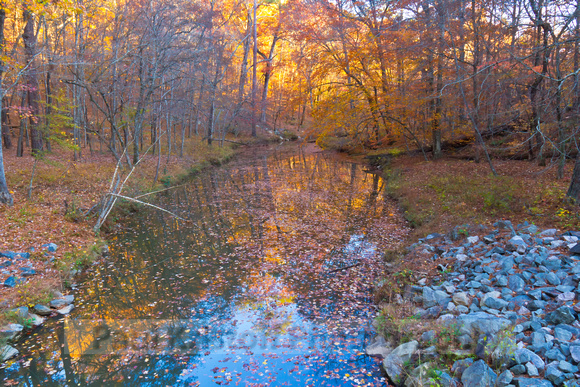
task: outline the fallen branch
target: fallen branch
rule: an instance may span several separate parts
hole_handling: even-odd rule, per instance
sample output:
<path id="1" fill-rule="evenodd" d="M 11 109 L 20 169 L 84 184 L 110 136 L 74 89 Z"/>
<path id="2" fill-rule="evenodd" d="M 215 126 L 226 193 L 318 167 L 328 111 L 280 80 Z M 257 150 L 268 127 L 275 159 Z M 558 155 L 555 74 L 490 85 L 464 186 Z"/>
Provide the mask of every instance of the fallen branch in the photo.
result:
<path id="1" fill-rule="evenodd" d="M 179 216 L 172 212 L 165 209 L 146 202 L 141 201 L 134 198 L 129 197 L 122 195 L 113 193 L 109 193 L 109 195 L 124 199 L 137 203 L 152 207 L 159 210 L 169 214 L 183 221 L 189 222 L 190 221 Z"/>

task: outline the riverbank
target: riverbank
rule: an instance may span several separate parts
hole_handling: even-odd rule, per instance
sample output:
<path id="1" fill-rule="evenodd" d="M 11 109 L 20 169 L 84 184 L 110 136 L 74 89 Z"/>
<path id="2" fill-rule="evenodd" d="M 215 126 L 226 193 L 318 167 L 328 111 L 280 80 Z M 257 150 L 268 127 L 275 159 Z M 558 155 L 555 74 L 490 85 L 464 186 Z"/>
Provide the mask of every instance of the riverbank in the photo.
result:
<path id="1" fill-rule="evenodd" d="M 382 336 L 367 348 L 367 354 L 384 357 L 383 366 L 391 382 L 396 385 L 414 386 L 435 384 L 445 386 L 461 384 L 467 387 L 500 386 L 545 386 L 578 385 L 580 357 L 580 323 L 577 316 L 580 310 L 576 303 L 579 298 L 580 262 L 579 233 L 554 229 L 541 229 L 529 222 L 514 226 L 508 221 L 499 221 L 490 226 L 468 225 L 453 228 L 446 234 L 431 234 L 410 246 L 401 258 L 403 265 L 389 264 L 391 272 L 379 285 L 378 299 L 381 311 L 375 323 Z M 437 267 L 437 273 L 412 271 L 421 263 Z"/>
<path id="2" fill-rule="evenodd" d="M 14 197 L 14 207 L 0 207 L 0 221 L 2 225 L 0 232 L 0 286 L 0 325 L 11 323 L 24 323 L 32 317 L 20 315 L 14 311 L 18 307 L 33 307 L 38 304 L 46 305 L 73 286 L 75 275 L 106 251 L 105 243 L 92 231 L 96 218 L 90 210 L 107 191 L 116 166 L 115 160 L 109 155 L 99 152 L 85 153 L 79 161 L 73 161 L 73 153 L 66 149 L 43 156 L 42 160 L 36 162 L 31 156 L 17 157 L 14 149 L 3 152 L 8 184 Z M 147 155 L 128 181 L 124 194 L 130 195 L 162 189 L 177 183 L 192 173 L 196 173 L 210 165 L 219 165 L 234 156 L 236 144 L 226 143 L 222 146 L 209 147 L 204 143 L 192 140 L 186 144 L 183 157 L 163 155 L 159 161 L 156 155 Z M 110 229 L 121 214 L 113 212 L 104 226 Z M 159 171 L 158 181 L 153 182 L 157 171 Z"/>

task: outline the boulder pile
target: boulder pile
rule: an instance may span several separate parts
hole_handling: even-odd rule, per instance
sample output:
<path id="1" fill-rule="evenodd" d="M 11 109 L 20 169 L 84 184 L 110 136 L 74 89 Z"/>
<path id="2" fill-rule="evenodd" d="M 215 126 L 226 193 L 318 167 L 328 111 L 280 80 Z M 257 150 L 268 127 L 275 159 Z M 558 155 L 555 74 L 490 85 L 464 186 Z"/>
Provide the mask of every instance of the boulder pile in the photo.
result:
<path id="1" fill-rule="evenodd" d="M 489 386 L 579 386 L 580 372 L 580 304 L 576 304 L 580 297 L 580 232 L 561 233 L 554 229 L 539 230 L 536 226 L 525 223 L 514 228 L 508 220 L 494 223 L 494 229 L 479 228 L 478 236 L 468 231 L 468 226 L 457 227 L 447 235 L 431 234 L 408 248 L 412 253 L 421 254 L 439 265 L 440 275 L 435 278 L 422 278 L 406 288 L 404 299 L 399 297 L 398 302 L 414 303 L 416 318 L 430 321 L 445 328 L 446 334 L 458 344 L 453 351 L 444 353 L 432 343 L 435 331 L 422 332 L 407 343 L 390 343 L 382 337 L 366 349 L 368 354 L 384 356 L 383 366 L 391 382 L 396 385 L 414 386 L 429 385 L 478 387 Z"/>

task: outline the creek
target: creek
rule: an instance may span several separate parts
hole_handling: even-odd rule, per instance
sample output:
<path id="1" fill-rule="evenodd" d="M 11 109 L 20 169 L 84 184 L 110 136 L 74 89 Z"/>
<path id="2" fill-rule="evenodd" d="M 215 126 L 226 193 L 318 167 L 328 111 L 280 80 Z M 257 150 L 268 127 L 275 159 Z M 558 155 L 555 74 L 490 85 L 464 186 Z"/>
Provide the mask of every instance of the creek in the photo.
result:
<path id="1" fill-rule="evenodd" d="M 110 240 L 111 255 L 86 271 L 76 293 L 75 310 L 67 317 L 47 323 L 16 344 L 21 356 L 0 371 L 0 380 L 31 386 L 76 386 L 99 385 L 203 386 L 220 385 L 265 386 L 387 385 L 380 371 L 380 360 L 365 355 L 365 347 L 376 334 L 371 322 L 377 313 L 373 301 L 373 286 L 382 276 L 382 251 L 401 242 L 408 231 L 395 203 L 384 193 L 384 181 L 378 175 L 365 172 L 364 167 L 333 155 L 289 145 L 253 149 L 224 167 L 208 169 L 179 187 L 157 195 L 153 203 L 178 215 L 180 219 L 147 207 L 125 221 Z"/>

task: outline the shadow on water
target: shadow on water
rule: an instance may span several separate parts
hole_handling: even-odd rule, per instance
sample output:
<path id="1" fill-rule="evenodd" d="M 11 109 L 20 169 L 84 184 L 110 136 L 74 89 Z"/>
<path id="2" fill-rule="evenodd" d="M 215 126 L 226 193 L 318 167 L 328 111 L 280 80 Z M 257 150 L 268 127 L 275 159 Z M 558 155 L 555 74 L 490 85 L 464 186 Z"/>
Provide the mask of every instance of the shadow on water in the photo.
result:
<path id="1" fill-rule="evenodd" d="M 9 364 L 0 375 L 6 381 L 23 385 L 161 385 L 384 385 L 377 360 L 364 355 L 364 347 L 373 335 L 372 285 L 380 271 L 380 250 L 399 242 L 407 230 L 392 202 L 383 194 L 383 181 L 379 176 L 365 173 L 360 166 L 322 153 L 308 154 L 295 148 L 288 150 L 263 150 L 223 168 L 210 170 L 184 186 L 161 194 L 156 203 L 184 218 L 185 222 L 154 211 L 142 211 L 113 238 L 111 258 L 89 270 L 77 295 L 76 308 L 70 318 L 54 321 L 19 343 L 22 356 Z"/>

